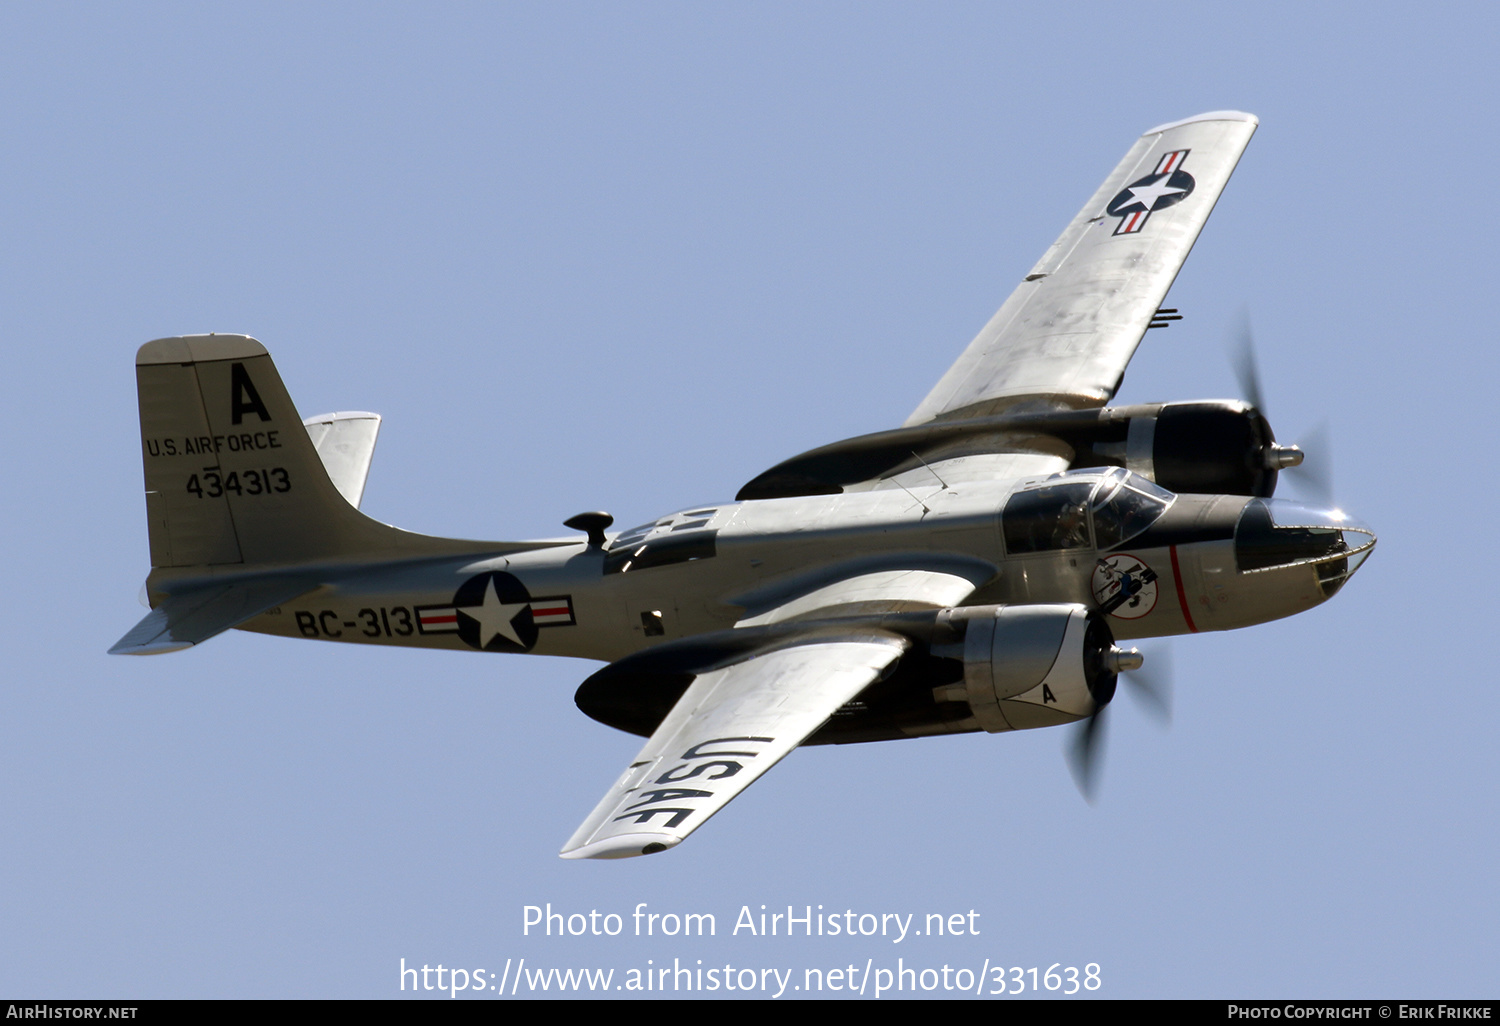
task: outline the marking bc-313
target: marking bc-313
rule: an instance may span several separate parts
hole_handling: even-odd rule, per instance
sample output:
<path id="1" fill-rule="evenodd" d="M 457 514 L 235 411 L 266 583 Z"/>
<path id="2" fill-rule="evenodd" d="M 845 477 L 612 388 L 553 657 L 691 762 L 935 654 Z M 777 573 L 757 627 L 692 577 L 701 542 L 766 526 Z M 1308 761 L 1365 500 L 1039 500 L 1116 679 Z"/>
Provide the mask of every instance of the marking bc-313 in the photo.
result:
<path id="1" fill-rule="evenodd" d="M 343 637 L 346 630 L 369 638 L 398 636 L 405 637 L 416 633 L 415 619 L 411 610 L 404 606 L 374 608 L 365 607 L 358 610 L 353 619 L 345 619 L 343 614 L 329 608 L 317 611 L 293 610 L 300 634 L 306 637 L 335 639 Z"/>

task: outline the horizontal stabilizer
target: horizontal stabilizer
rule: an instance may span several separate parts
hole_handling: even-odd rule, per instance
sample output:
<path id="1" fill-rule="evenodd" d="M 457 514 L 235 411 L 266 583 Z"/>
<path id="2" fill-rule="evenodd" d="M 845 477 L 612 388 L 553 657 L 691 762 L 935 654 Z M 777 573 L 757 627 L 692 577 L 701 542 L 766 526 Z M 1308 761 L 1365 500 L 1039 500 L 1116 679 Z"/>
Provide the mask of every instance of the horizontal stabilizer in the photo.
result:
<path id="1" fill-rule="evenodd" d="M 380 414 L 365 412 L 334 412 L 304 419 L 304 425 L 334 486 L 348 503 L 356 509 L 360 506 L 381 422 Z"/>
<path id="2" fill-rule="evenodd" d="M 318 586 L 318 582 L 305 575 L 258 578 L 202 587 L 172 595 L 148 614 L 109 650 L 110 654 L 149 655 L 177 651 L 190 647 L 249 620 Z"/>

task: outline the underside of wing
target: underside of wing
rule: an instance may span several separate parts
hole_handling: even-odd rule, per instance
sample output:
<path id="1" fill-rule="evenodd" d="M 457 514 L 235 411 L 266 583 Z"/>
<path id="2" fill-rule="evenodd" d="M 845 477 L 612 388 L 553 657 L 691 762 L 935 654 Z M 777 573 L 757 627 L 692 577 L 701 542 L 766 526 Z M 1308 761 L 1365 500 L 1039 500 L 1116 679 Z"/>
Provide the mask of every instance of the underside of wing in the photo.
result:
<path id="1" fill-rule="evenodd" d="M 622 776 L 561 850 L 564 858 L 620 858 L 657 852 L 675 846 L 792 750 L 897 661 L 910 643 L 897 635 L 873 630 L 853 631 L 798 638 L 699 672 Z"/>
<path id="2" fill-rule="evenodd" d="M 747 610 L 735 628 L 648 649 L 609 666 L 584 682 L 576 698 L 581 709 L 596 720 L 651 737 L 624 775 L 562 850 L 564 858 L 612 858 L 651 853 L 675 845 L 779 760 L 817 732 L 822 740 L 856 740 L 852 737 L 822 738 L 821 727 L 879 680 L 882 688 L 914 641 L 888 625 L 906 616 L 933 617 L 939 610 L 960 604 L 995 573 L 994 566 L 979 560 L 933 558 L 924 564 L 852 565 L 735 600 Z"/>
<path id="3" fill-rule="evenodd" d="M 1104 405 L 1117 390 L 1128 363 L 1173 282 L 1258 123 L 1254 115 L 1223 110 L 1158 127 L 1146 132 L 907 421 L 907 427 L 943 419 L 976 418 L 1004 411 L 1083 408 Z"/>

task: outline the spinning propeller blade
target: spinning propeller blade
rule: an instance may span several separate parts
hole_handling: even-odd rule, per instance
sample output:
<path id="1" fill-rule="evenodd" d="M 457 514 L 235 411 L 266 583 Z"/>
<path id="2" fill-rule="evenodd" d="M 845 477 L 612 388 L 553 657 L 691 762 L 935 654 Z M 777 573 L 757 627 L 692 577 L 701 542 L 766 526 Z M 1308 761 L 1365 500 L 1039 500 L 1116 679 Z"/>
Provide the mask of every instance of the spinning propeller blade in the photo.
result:
<path id="1" fill-rule="evenodd" d="M 1249 403 L 1265 414 L 1266 410 L 1259 372 L 1250 320 L 1247 312 L 1242 315 L 1239 327 L 1233 343 L 1232 358 L 1235 373 L 1241 393 Z"/>
<path id="2" fill-rule="evenodd" d="M 1075 730 L 1074 736 L 1067 749 L 1069 766 L 1081 795 L 1091 805 L 1094 800 L 1094 787 L 1102 754 L 1104 735 L 1104 716 L 1108 705 L 1100 707 Z"/>
<path id="3" fill-rule="evenodd" d="M 1291 478 L 1308 498 L 1323 505 L 1332 505 L 1332 469 L 1331 446 L 1327 424 L 1323 422 L 1302 434 L 1306 444 L 1299 446 L 1270 446 L 1264 453 L 1268 466 L 1290 472 Z M 1239 326 L 1231 345 L 1231 357 L 1240 390 L 1245 399 L 1265 416 L 1267 411 L 1249 316 L 1247 311 L 1241 318 Z"/>
<path id="4" fill-rule="evenodd" d="M 1107 732 L 1105 715 L 1108 705 L 1107 701 L 1077 728 L 1067 748 L 1068 763 L 1077 787 L 1086 801 L 1093 804 Z M 1147 713 L 1164 724 L 1170 724 L 1173 687 L 1171 661 L 1166 648 L 1152 652 L 1149 671 L 1144 669 L 1144 661 L 1132 669 L 1123 669 L 1120 675 Z"/>
<path id="5" fill-rule="evenodd" d="M 1303 434 L 1306 444 L 1302 447 L 1306 455 L 1302 464 L 1294 468 L 1293 480 L 1308 497 L 1321 505 L 1333 506 L 1333 465 L 1331 435 L 1328 423 L 1325 419 Z"/>

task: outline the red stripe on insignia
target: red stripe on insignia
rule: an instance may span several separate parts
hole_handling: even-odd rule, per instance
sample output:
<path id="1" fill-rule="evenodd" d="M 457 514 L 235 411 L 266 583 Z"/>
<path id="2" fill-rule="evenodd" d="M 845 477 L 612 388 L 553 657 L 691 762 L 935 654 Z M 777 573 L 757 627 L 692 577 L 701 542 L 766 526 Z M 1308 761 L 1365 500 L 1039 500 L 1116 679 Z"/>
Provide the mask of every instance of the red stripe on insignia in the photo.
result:
<path id="1" fill-rule="evenodd" d="M 447 623 L 457 623 L 457 616 L 455 614 L 444 616 L 424 616 L 421 622 L 425 625 Z"/>
<path id="2" fill-rule="evenodd" d="M 1194 633 L 1198 631 L 1191 616 L 1179 564 L 1176 545 L 1170 547 L 1170 559 L 1180 605 L 1189 631 Z"/>
<path id="3" fill-rule="evenodd" d="M 545 616 L 568 615 L 572 612 L 569 606 L 565 605 L 541 608 L 532 607 L 532 612 L 534 616 Z"/>

